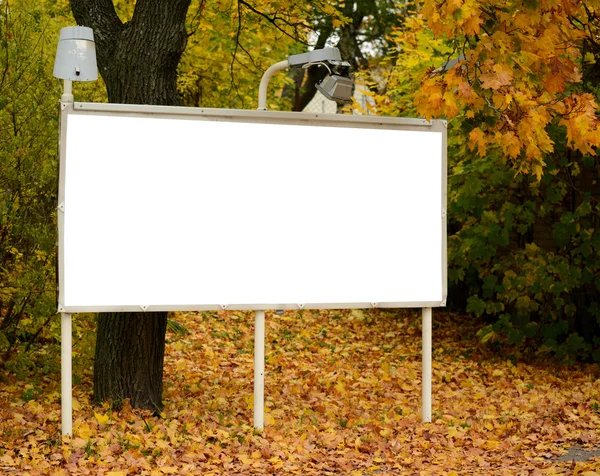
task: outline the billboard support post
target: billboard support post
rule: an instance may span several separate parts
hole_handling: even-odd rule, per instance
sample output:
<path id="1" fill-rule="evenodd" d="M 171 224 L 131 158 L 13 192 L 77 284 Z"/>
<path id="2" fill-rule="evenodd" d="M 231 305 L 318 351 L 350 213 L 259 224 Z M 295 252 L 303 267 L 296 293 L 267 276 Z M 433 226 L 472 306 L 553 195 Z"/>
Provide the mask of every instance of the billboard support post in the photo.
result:
<path id="1" fill-rule="evenodd" d="M 432 308 L 428 307 L 422 309 L 422 420 L 424 424 L 432 421 Z"/>
<path id="2" fill-rule="evenodd" d="M 69 313 L 61 313 L 61 398 L 62 420 L 62 434 L 72 436 L 72 315 Z"/>
<path id="3" fill-rule="evenodd" d="M 254 353 L 254 427 L 257 429 L 264 429 L 264 351 L 265 335 L 265 310 L 255 310 L 255 330 Z"/>

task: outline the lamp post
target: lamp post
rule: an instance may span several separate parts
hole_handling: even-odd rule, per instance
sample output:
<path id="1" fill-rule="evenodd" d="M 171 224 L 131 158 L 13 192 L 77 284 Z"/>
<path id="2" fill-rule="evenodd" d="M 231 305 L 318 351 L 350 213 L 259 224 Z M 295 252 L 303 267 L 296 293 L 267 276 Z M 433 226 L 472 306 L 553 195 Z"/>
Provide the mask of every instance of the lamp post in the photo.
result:
<path id="1" fill-rule="evenodd" d="M 293 67 L 301 67 L 306 68 L 314 66 L 326 67 L 329 73 L 322 82 L 315 87 L 328 99 L 340 102 L 347 102 L 351 101 L 353 89 L 353 82 L 347 76 L 349 69 L 349 63 L 342 61 L 338 48 L 324 48 L 301 54 L 291 55 L 287 59 L 274 64 L 267 69 L 261 79 L 258 96 L 258 110 L 267 110 L 267 93 L 270 80 L 274 73 Z M 255 311 L 254 394 L 254 428 L 259 429 L 264 428 L 264 351 L 265 329 L 265 311 Z"/>
<path id="2" fill-rule="evenodd" d="M 292 67 L 297 67 L 308 68 L 314 66 L 321 66 L 327 68 L 328 74 L 316 87 L 326 98 L 338 102 L 351 102 L 354 83 L 348 76 L 350 64 L 342 60 L 338 48 L 324 48 L 305 53 L 289 56 L 287 60 L 276 63 L 267 69 L 263 75 L 259 86 L 258 103 L 258 110 L 267 110 L 267 91 L 269 82 L 274 73 Z"/>
<path id="3" fill-rule="evenodd" d="M 64 81 L 63 93 L 61 99 L 61 111 L 74 102 L 72 91 L 72 81 L 92 81 L 98 78 L 93 32 L 91 28 L 76 26 L 62 28 L 56 54 L 53 75 Z M 63 311 L 59 308 L 61 315 L 61 397 L 62 423 L 61 427 L 63 435 L 72 435 L 72 315 Z M 59 220 L 62 220 L 62 210 L 59 205 Z M 62 130 L 63 122 L 61 119 L 61 138 L 63 137 Z"/>
<path id="4" fill-rule="evenodd" d="M 94 81 L 98 79 L 95 46 L 93 32 L 91 28 L 79 26 L 61 28 L 60 36 L 56 54 L 53 75 L 58 78 L 64 80 L 64 90 L 61 98 L 61 102 L 66 103 L 73 103 L 72 86 L 72 81 Z"/>

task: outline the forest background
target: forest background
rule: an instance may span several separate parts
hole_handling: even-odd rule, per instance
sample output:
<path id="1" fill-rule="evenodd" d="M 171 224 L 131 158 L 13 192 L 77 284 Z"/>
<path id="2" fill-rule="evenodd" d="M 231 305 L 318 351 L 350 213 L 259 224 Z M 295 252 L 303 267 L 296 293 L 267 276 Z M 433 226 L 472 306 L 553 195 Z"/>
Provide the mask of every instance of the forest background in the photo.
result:
<path id="1" fill-rule="evenodd" d="M 326 2 L 304 10 L 286 2 L 192 4 L 187 18 L 188 41 L 178 72 L 178 88 L 182 105 L 208 107 L 255 108 L 259 80 L 266 67 L 309 46 L 337 44 L 352 63 L 361 93 L 370 99 L 345 111 L 371 114 L 449 119 L 449 309 L 486 317 L 479 337 L 495 345 L 511 345 L 568 358 L 600 361 L 600 235 L 598 231 L 600 204 L 597 98 L 600 90 L 599 14 L 594 2 L 509 2 L 501 9 L 485 1 L 426 2 L 422 5 L 384 1 L 349 4 Z M 0 27 L 0 149 L 2 194 L 0 204 L 0 368 L 18 364 L 18 357 L 45 339 L 56 338 L 55 283 L 57 132 L 56 102 L 62 85 L 51 74 L 59 28 L 74 23 L 67 1 L 28 2 L 3 0 Z M 271 110 L 290 110 L 305 106 L 315 92 L 303 70 L 295 75 L 276 75 L 269 98 Z M 106 92 L 101 82 L 77 85 L 77 100 L 106 101 Z M 124 20 L 132 14 L 133 4 L 122 1 L 117 8 Z"/>
<path id="2" fill-rule="evenodd" d="M 598 100 L 600 93 L 600 4 L 596 1 L 508 1 L 499 6 L 487 0 L 404 2 L 383 1 L 317 2 L 308 7 L 291 1 L 261 1 L 251 2 L 193 2 L 186 14 L 187 44 L 178 68 L 177 83 L 181 105 L 200 107 L 255 108 L 259 80 L 267 66 L 313 46 L 338 45 L 349 62 L 366 101 L 346 108 L 343 112 L 412 117 L 441 117 L 449 119 L 449 201 L 448 206 L 449 310 L 481 317 L 473 322 L 480 342 L 517 358 L 525 356 L 549 356 L 568 361 L 600 362 L 600 184 Z M 56 226 L 58 101 L 62 84 L 51 75 L 59 28 L 75 23 L 67 1 L 0 1 L 0 372 L 5 383 L 55 359 L 60 326 L 56 313 Z M 268 108 L 275 110 L 300 110 L 312 96 L 317 74 L 304 71 L 273 77 Z M 76 100 L 106 101 L 107 93 L 102 82 L 76 85 Z M 93 347 L 94 317 L 77 318 L 75 333 Z M 134 3 L 116 2 L 117 13 L 124 23 L 133 16 Z"/>

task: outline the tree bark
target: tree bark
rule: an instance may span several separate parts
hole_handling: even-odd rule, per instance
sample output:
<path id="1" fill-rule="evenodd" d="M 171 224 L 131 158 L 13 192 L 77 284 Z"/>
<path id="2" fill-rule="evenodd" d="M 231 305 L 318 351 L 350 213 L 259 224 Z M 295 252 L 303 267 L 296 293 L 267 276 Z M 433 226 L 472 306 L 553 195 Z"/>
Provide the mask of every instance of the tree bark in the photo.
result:
<path id="1" fill-rule="evenodd" d="M 78 24 L 93 28 L 97 49 L 97 57 L 99 70 L 106 84 L 109 101 L 114 103 L 176 105 L 180 103 L 176 85 L 178 64 L 187 42 L 187 33 L 185 27 L 186 14 L 191 0 L 138 0 L 131 21 L 122 23 L 115 11 L 112 0 L 70 0 L 73 14 Z"/>
<path id="2" fill-rule="evenodd" d="M 138 0 L 131 20 L 123 24 L 116 13 L 112 0 L 71 0 L 72 11 L 78 25 L 90 27 L 94 30 L 99 71 L 105 81 L 109 102 L 116 103 L 165 105 L 176 105 L 180 103 L 176 85 L 177 68 L 187 40 L 185 20 L 191 0 Z M 160 411 L 162 407 L 162 383 L 167 313 L 101 313 L 98 318 L 97 336 L 94 369 L 94 401 L 99 402 L 110 400 L 119 405 L 124 399 L 130 399 L 132 407 Z"/>
<path id="3" fill-rule="evenodd" d="M 149 409 L 159 413 L 162 408 L 162 383 L 166 328 L 167 324 L 166 313 L 101 313 L 98 318 L 94 376 L 94 398 L 95 402 L 111 401 L 119 408 L 125 399 L 129 399 L 133 407 Z"/>

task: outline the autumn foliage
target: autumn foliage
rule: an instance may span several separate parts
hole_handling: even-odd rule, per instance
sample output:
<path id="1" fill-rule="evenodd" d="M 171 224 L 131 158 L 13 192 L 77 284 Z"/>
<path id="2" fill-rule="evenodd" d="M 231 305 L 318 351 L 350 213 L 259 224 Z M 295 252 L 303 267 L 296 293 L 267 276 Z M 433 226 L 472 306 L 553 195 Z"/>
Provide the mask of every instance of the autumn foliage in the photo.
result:
<path id="1" fill-rule="evenodd" d="M 496 147 L 516 164 L 516 169 L 541 176 L 545 164 L 544 155 L 554 150 L 554 143 L 547 129 L 554 120 L 566 129 L 568 145 L 584 154 L 594 155 L 600 141 L 599 119 L 596 113 L 598 107 L 595 96 L 572 88 L 582 80 L 582 63 L 597 61 L 593 53 L 585 49 L 586 42 L 597 42 L 599 21 L 592 5 L 572 0 L 560 2 L 543 0 L 534 2 L 512 1 L 506 2 L 449 0 L 441 2 L 433 0 L 424 3 L 422 15 L 435 35 L 449 38 L 454 55 L 461 55 L 459 61 L 447 70 L 430 72 L 415 97 L 416 109 L 427 117 L 442 116 L 453 118 L 462 113 L 468 119 L 474 118 L 483 124 L 472 129 L 469 134 L 469 147 L 484 157 L 488 147 Z"/>
<path id="2" fill-rule="evenodd" d="M 252 314 L 231 312 L 172 315 L 189 333 L 169 334 L 165 364 L 165 409 L 161 417 L 133 409 L 91 405 L 94 322 L 89 316 L 75 316 L 75 422 L 73 438 L 60 438 L 59 325 L 54 315 L 55 287 L 56 105 L 61 86 L 50 76 L 58 28 L 72 23 L 67 1 L 0 1 L 0 258 L 0 474 L 25 474 L 386 474 L 599 475 L 599 462 L 578 463 L 556 459 L 574 444 L 597 446 L 600 442 L 600 378 L 597 367 L 584 362 L 571 367 L 564 362 L 600 360 L 600 219 L 598 99 L 600 95 L 599 1 L 507 0 L 427 0 L 421 3 L 399 2 L 393 8 L 398 17 L 384 53 L 375 48 L 362 72 L 367 102 L 353 107 L 363 113 L 449 118 L 448 256 L 449 306 L 479 318 L 434 312 L 434 421 L 426 426 L 420 422 L 420 322 L 417 314 L 406 311 L 334 311 L 267 314 L 266 429 L 261 434 L 252 428 Z M 322 1 L 307 3 L 262 0 L 257 2 L 195 2 L 186 23 L 190 36 L 178 77 L 182 103 L 200 107 L 254 107 L 261 71 L 290 54 L 306 50 L 302 41 L 315 21 L 325 18 L 333 38 L 339 32 L 390 31 L 389 26 L 355 26 L 342 14 L 347 3 Z M 283 75 L 272 80 L 269 108 L 286 110 L 291 102 L 280 92 L 294 80 Z M 77 100 L 106 100 L 102 84 L 76 87 Z M 117 12 L 125 22 L 132 14 L 132 2 L 116 2 Z"/>
<path id="3" fill-rule="evenodd" d="M 266 427 L 262 433 L 252 429 L 253 313 L 231 311 L 173 315 L 190 334 L 169 334 L 166 359 L 165 402 L 162 418 L 129 408 L 91 407 L 91 351 L 88 344 L 93 327 L 83 317 L 74 320 L 78 330 L 75 342 L 74 436 L 60 440 L 59 370 L 56 366 L 47 373 L 36 371 L 13 377 L 0 388 L 0 473 L 36 475 L 105 474 L 114 476 L 179 474 L 386 475 L 450 475 L 469 474 L 508 475 L 597 474 L 583 471 L 600 471 L 598 461 L 575 463 L 557 460 L 571 444 L 598 445 L 600 374 L 595 366 L 568 367 L 494 356 L 476 343 L 474 320 L 434 312 L 434 348 L 433 423 L 421 424 L 421 332 L 419 311 L 355 311 L 287 312 L 282 317 L 267 312 L 266 353 Z M 37 354 L 32 357 L 38 369 L 58 358 Z"/>
<path id="4" fill-rule="evenodd" d="M 600 46 L 598 39 L 600 19 L 598 2 L 511 1 L 507 2 L 465 1 L 425 1 L 420 11 L 407 17 L 394 36 L 398 52 L 376 63 L 380 83 L 369 83 L 373 105 L 363 112 L 405 116 L 447 117 L 449 130 L 449 305 L 485 317 L 488 324 L 480 332 L 481 339 L 496 346 L 521 345 L 534 352 L 558 354 L 562 357 L 600 360 L 600 235 L 600 171 L 597 153 L 600 137 L 598 110 L 600 91 Z"/>

